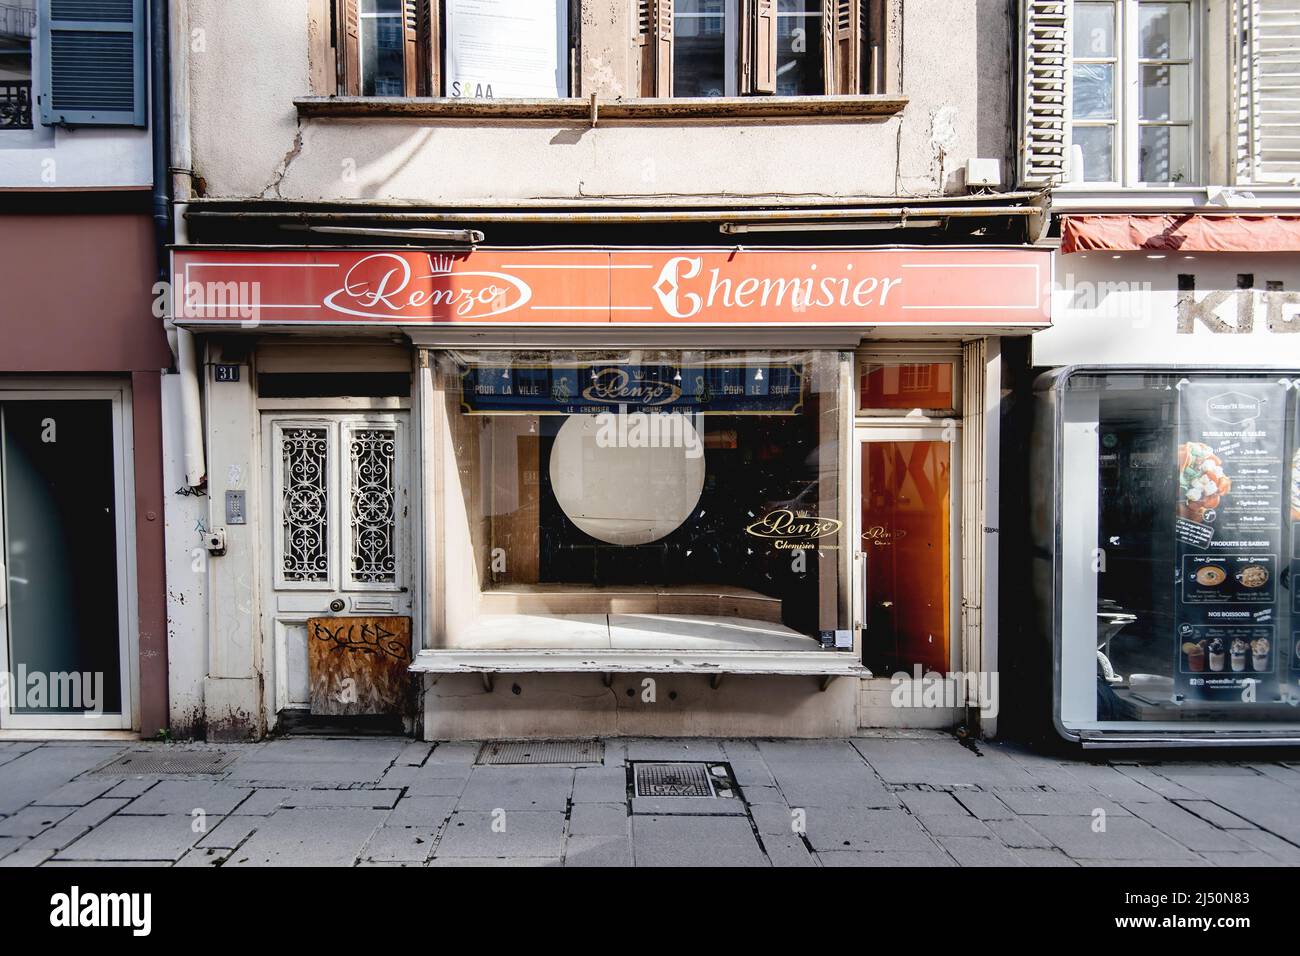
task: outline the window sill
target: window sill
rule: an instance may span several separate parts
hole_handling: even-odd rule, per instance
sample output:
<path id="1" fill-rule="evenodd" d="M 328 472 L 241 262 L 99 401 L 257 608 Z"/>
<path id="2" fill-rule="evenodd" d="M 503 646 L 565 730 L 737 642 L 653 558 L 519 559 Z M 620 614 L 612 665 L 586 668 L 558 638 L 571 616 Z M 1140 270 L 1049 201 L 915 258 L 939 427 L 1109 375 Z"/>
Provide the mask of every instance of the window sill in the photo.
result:
<path id="1" fill-rule="evenodd" d="M 909 102 L 906 96 L 888 95 L 779 97 L 769 96 L 702 98 L 665 98 L 595 101 L 574 98 L 554 99 L 485 99 L 453 98 L 303 97 L 294 101 L 301 118 L 389 118 L 547 120 L 598 122 L 605 120 L 757 119 L 780 118 L 847 118 L 898 115 Z"/>
<path id="2" fill-rule="evenodd" d="M 1055 213 L 1132 211 L 1175 212 L 1267 213 L 1272 210 L 1293 210 L 1300 207 L 1300 191 L 1293 187 L 1278 188 L 1270 185 L 1242 184 L 1231 187 L 1208 187 L 1204 185 L 1142 185 L 1127 187 L 1103 184 L 1069 184 L 1055 187 L 1051 193 L 1051 211 Z"/>

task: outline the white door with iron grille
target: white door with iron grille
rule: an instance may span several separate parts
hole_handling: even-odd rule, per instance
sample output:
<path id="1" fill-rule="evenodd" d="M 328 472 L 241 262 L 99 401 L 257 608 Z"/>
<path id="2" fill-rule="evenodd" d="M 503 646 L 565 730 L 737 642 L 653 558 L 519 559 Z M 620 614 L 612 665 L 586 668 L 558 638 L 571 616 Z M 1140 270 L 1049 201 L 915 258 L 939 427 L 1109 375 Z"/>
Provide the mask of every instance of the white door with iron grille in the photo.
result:
<path id="1" fill-rule="evenodd" d="M 262 415 L 268 508 L 267 528 L 267 645 L 273 657 L 275 711 L 306 710 L 311 704 L 308 664 L 308 622 L 314 618 L 408 618 L 412 617 L 410 521 L 411 507 L 408 470 L 409 416 L 405 411 L 385 412 Z"/>

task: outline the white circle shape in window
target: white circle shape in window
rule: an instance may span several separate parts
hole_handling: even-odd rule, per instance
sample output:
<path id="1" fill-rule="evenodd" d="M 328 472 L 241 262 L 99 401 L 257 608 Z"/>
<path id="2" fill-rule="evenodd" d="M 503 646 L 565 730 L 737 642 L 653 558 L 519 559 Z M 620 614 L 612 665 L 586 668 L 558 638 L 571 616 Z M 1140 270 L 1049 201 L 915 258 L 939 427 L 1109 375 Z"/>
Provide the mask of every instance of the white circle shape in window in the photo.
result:
<path id="1" fill-rule="evenodd" d="M 559 429 L 551 452 L 549 470 L 553 493 L 566 516 L 581 530 L 598 540 L 617 545 L 647 544 L 663 538 L 682 525 L 695 509 L 704 486 L 705 468 L 703 441 L 688 415 L 674 413 L 573 415 Z"/>

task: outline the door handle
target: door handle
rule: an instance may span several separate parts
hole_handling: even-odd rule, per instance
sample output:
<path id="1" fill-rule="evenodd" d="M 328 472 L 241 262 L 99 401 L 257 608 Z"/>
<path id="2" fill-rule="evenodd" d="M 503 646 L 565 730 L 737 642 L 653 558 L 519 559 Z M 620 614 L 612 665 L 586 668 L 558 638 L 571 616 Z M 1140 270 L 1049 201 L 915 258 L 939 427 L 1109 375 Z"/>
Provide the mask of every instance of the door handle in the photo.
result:
<path id="1" fill-rule="evenodd" d="M 868 613 L 867 601 L 868 595 L 867 575 L 868 571 L 867 554 L 859 550 L 856 555 L 860 566 L 858 570 L 857 582 L 858 626 L 864 633 L 867 627 Z"/>
<path id="2" fill-rule="evenodd" d="M 0 610 L 7 606 L 8 578 L 6 564 L 0 559 Z"/>
<path id="3" fill-rule="evenodd" d="M 344 610 L 345 606 L 345 602 L 341 599 L 336 598 L 330 602 L 329 607 L 330 611 L 334 613 L 338 613 Z"/>

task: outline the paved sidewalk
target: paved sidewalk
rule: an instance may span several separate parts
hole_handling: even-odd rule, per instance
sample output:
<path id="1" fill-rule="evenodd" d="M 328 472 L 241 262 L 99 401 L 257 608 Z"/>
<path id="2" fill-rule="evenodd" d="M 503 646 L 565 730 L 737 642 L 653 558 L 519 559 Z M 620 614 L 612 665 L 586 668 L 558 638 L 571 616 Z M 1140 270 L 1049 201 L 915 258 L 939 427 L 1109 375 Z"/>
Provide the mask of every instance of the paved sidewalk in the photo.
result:
<path id="1" fill-rule="evenodd" d="M 1085 762 L 1042 756 L 1012 745 L 980 743 L 977 753 L 944 734 L 895 732 L 842 740 L 608 740 L 602 765 L 479 766 L 477 744 L 300 737 L 239 746 L 0 742 L 0 866 L 549 865 L 923 866 L 1300 865 L 1300 762 Z M 629 796 L 628 771 L 631 762 L 665 760 L 727 764 L 740 789 L 738 797 L 655 799 Z M 235 758 L 216 775 L 171 776 L 93 773 L 116 755 L 144 749 L 223 751 Z"/>

